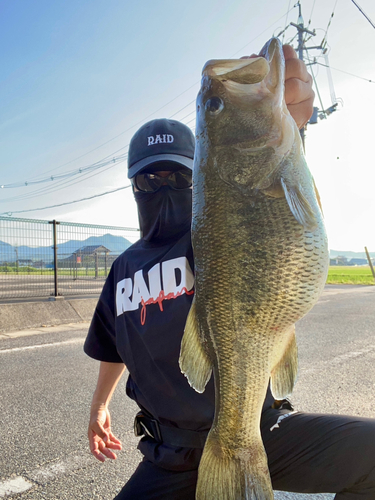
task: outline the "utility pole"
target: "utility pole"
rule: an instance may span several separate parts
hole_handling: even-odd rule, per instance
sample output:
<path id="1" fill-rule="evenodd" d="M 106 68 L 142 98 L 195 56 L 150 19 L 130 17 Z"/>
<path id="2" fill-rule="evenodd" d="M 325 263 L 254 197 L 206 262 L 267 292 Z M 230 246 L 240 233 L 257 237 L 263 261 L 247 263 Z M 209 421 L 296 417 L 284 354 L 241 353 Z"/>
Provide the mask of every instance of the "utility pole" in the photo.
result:
<path id="1" fill-rule="evenodd" d="M 327 53 L 325 37 L 326 38 L 327 31 L 320 45 L 308 47 L 305 45 L 304 38 L 304 33 L 313 36 L 317 35 L 315 29 L 312 31 L 308 29 L 304 25 L 300 0 L 298 0 L 299 15 L 297 23 L 290 22 L 288 26 L 292 26 L 296 28 L 298 32 L 298 45 L 297 50 L 299 59 L 304 61 L 304 57 L 308 50 L 318 49 L 323 51 L 323 55 Z M 322 102 L 313 71 L 312 74 L 313 80 L 315 84 L 317 96 L 319 100 L 321 109 L 314 107 L 313 114 L 308 123 L 310 124 L 314 124 L 318 123 L 318 118 L 325 118 L 335 111 L 338 105 L 336 98 L 332 98 L 332 91 L 331 94 L 331 98 L 335 100 L 329 108 L 325 109 Z M 305 148 L 305 135 L 306 125 L 300 132 L 301 137 L 304 150 Z M 308 66 L 315 64 L 315 60 L 312 64 L 309 60 L 306 64 Z M 287 27 L 278 35 L 279 36 L 286 31 Z M 330 81 L 330 86 L 333 87 L 332 81 Z M 329 68 L 328 63 L 327 66 Z"/>
<path id="2" fill-rule="evenodd" d="M 304 27 L 304 19 L 303 21 L 301 6 L 300 1 L 298 1 L 299 15 L 297 24 L 291 22 L 290 25 L 294 26 L 298 31 L 298 56 L 300 60 L 304 61 L 304 49 L 309 50 L 306 48 L 304 48 L 304 44 L 303 37 L 304 33 L 307 33 L 315 37 L 315 30 L 311 31 Z M 304 150 L 305 150 L 305 126 L 300 131 L 300 133 Z M 312 48 L 317 48 L 316 46 Z"/>

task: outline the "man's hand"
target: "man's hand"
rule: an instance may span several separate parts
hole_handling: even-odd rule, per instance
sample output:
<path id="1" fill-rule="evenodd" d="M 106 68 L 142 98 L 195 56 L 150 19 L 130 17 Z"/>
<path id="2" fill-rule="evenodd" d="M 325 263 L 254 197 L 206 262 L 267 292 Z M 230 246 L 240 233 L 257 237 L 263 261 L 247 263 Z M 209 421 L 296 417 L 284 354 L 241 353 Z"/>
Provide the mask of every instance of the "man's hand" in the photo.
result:
<path id="1" fill-rule="evenodd" d="M 106 458 L 115 459 L 117 458 L 116 454 L 110 450 L 121 450 L 122 448 L 121 442 L 115 437 L 111 431 L 111 425 L 110 414 L 107 407 L 100 407 L 96 409 L 92 407 L 91 412 L 88 433 L 89 444 L 91 453 L 100 461 L 104 462 Z"/>
<path id="2" fill-rule="evenodd" d="M 312 88 L 312 78 L 307 69 L 303 61 L 299 60 L 295 50 L 289 45 L 284 45 L 283 49 L 285 60 L 285 101 L 288 109 L 291 115 L 294 119 L 299 129 L 305 126 L 312 115 L 313 111 L 313 103 L 315 94 Z"/>

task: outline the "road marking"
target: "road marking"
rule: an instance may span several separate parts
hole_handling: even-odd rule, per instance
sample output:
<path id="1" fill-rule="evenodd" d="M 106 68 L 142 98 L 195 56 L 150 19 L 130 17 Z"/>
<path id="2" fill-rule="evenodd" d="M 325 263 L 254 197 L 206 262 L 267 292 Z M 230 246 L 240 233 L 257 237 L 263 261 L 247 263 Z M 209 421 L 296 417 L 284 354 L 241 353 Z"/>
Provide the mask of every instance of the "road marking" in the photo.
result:
<path id="1" fill-rule="evenodd" d="M 27 476 L 29 479 L 38 483 L 45 484 L 55 479 L 59 476 L 66 474 L 85 467 L 91 463 L 92 465 L 94 462 L 92 455 L 82 455 L 80 456 L 73 456 L 59 462 L 54 463 L 45 467 L 41 469 L 36 469 L 27 474 Z"/>
<path id="2" fill-rule="evenodd" d="M 374 352 L 375 352 L 375 345 L 373 345 L 356 351 L 352 351 L 338 355 L 330 359 L 320 362 L 326 364 L 335 365 L 339 365 L 349 360 L 365 356 Z M 302 371 L 305 374 L 314 373 L 321 370 L 319 366 L 312 368 L 308 368 Z"/>
<path id="3" fill-rule="evenodd" d="M 0 497 L 3 497 L 23 492 L 31 488 L 33 484 L 27 481 L 22 477 L 18 476 L 16 478 L 9 480 L 0 483 Z"/>
<path id="4" fill-rule="evenodd" d="M 44 344 L 14 348 L 6 349 L 0 349 L 0 354 L 15 352 L 42 348 L 49 347 L 54 347 L 63 345 L 76 344 L 83 344 L 83 343 L 85 339 L 83 338 L 75 338 L 69 340 L 53 343 Z"/>
<path id="5" fill-rule="evenodd" d="M 0 498 L 17 494 L 25 491 L 36 485 L 44 485 L 58 478 L 58 476 L 65 475 L 94 463 L 93 456 L 86 454 L 88 455 L 74 456 L 62 461 L 54 463 L 43 468 L 38 468 L 26 474 L 27 479 L 20 476 L 0 482 Z"/>

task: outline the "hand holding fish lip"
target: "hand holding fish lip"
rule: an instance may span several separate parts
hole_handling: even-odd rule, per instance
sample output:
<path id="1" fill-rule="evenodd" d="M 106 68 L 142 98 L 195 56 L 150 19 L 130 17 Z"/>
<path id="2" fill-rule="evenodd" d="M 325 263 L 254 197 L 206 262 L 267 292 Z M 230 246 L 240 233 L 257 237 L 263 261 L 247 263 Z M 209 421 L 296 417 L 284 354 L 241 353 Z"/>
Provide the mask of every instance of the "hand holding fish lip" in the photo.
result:
<path id="1" fill-rule="evenodd" d="M 288 110 L 295 121 L 299 129 L 303 128 L 311 117 L 313 112 L 313 105 L 315 94 L 312 87 L 312 76 L 308 73 L 305 63 L 298 58 L 294 48 L 288 45 L 284 45 L 283 49 L 285 60 L 285 100 Z"/>
<path id="2" fill-rule="evenodd" d="M 285 100 L 288 110 L 295 121 L 299 129 L 304 127 L 312 115 L 313 111 L 313 105 L 315 94 L 312 87 L 312 77 L 308 72 L 305 64 L 298 57 L 292 46 L 288 45 L 283 45 L 283 49 L 285 60 Z M 248 59 L 258 57 L 255 53 L 251 55 L 241 57 L 241 59 Z"/>

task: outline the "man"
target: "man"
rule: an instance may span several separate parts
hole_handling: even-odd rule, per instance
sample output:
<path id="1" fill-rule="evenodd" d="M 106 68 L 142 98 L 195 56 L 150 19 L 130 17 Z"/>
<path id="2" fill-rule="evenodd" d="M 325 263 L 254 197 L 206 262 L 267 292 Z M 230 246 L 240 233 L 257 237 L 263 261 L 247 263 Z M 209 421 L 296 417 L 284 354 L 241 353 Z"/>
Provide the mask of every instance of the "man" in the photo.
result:
<path id="1" fill-rule="evenodd" d="M 213 380 L 209 382 L 203 394 L 195 392 L 181 373 L 178 364 L 180 345 L 186 318 L 193 298 L 194 264 L 190 238 L 191 208 L 191 174 L 194 152 L 194 137 L 187 127 L 175 121 L 162 119 L 149 122 L 138 130 L 130 143 L 128 160 L 129 172 L 138 209 L 142 238 L 117 259 L 112 267 L 96 309 L 85 345 L 85 352 L 101 362 L 97 386 L 92 401 L 89 429 L 90 450 L 97 459 L 116 458 L 114 451 L 121 449 L 121 444 L 111 431 L 108 404 L 126 365 L 129 371 L 126 394 L 136 401 L 141 410 L 136 419 L 137 434 L 145 436 L 138 443 L 144 459 L 116 499 L 168 499 L 194 500 L 198 466 L 205 440 L 213 419 L 214 405 Z M 275 402 L 268 390 L 262 412 L 261 429 L 274 489 L 289 491 L 312 492 L 337 492 L 336 500 L 375 499 L 375 422 L 369 419 L 304 414 L 294 411 L 289 401 Z M 311 78 L 291 47 L 286 46 L 286 104 L 300 129 L 311 116 L 314 95 L 311 86 Z"/>

